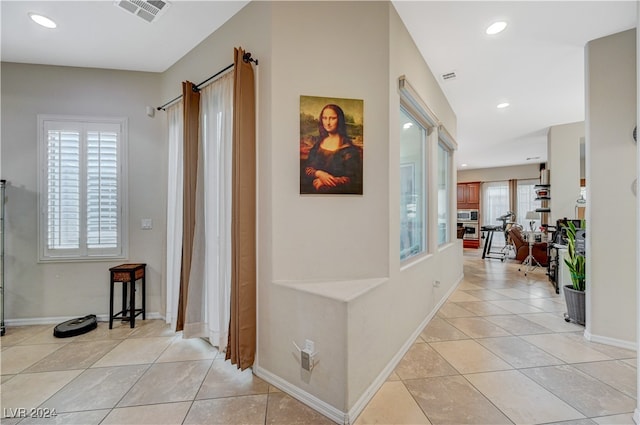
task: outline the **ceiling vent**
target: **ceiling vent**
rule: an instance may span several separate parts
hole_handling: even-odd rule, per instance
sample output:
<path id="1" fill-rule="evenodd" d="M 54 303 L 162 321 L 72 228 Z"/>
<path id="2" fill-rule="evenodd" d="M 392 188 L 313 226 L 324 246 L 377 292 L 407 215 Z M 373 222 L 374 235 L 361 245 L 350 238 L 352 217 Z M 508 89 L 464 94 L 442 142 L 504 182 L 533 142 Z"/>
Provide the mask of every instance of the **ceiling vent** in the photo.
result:
<path id="1" fill-rule="evenodd" d="M 442 79 L 445 81 L 449 81 L 454 80 L 458 77 L 457 76 L 455 71 L 452 71 L 444 74 L 442 74 Z"/>
<path id="2" fill-rule="evenodd" d="M 150 23 L 155 21 L 169 8 L 170 4 L 168 1 L 160 0 L 115 0 L 115 5 L 124 10 L 141 18 Z"/>

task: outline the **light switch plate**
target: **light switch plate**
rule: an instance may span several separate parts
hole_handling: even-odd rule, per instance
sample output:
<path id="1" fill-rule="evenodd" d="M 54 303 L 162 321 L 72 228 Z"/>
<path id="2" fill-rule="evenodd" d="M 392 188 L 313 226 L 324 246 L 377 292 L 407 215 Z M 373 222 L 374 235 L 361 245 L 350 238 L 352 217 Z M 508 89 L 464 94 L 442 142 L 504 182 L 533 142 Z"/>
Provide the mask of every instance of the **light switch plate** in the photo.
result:
<path id="1" fill-rule="evenodd" d="M 145 230 L 149 230 L 153 228 L 152 223 L 152 219 L 148 218 L 144 218 L 146 219 L 141 219 L 141 229 Z"/>

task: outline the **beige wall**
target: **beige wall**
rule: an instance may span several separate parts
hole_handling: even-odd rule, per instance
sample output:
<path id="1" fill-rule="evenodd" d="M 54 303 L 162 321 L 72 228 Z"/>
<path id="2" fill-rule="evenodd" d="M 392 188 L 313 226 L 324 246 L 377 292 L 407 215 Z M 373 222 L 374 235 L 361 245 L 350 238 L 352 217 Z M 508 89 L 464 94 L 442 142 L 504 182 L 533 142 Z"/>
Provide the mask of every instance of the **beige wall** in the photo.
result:
<path id="1" fill-rule="evenodd" d="M 109 268 L 123 262 L 37 263 L 37 114 L 50 114 L 128 117 L 129 141 L 128 146 L 129 262 L 147 262 L 147 312 L 160 313 L 163 307 L 161 302 L 165 216 L 166 147 L 161 119 L 147 117 L 145 109 L 147 105 L 156 105 L 159 101 L 159 74 L 94 69 L 2 63 L 2 177 L 7 179 L 5 279 L 5 318 L 9 321 L 31 320 L 57 322 L 63 317 L 75 317 L 88 314 L 109 315 Z M 153 219 L 153 230 L 141 230 L 140 221 L 143 217 Z"/>
<path id="2" fill-rule="evenodd" d="M 550 207 L 550 224 L 555 224 L 557 219 L 566 217 L 571 218 L 577 217 L 575 208 L 576 202 L 580 194 L 580 143 L 584 140 L 585 130 L 585 122 L 577 122 L 568 124 L 553 126 L 549 129 L 547 150 L 548 154 L 547 167 L 550 171 L 550 192 L 551 196 Z"/>
<path id="3" fill-rule="evenodd" d="M 636 335 L 636 267 L 636 240 L 637 236 L 636 217 L 636 201 L 631 190 L 631 185 L 637 175 L 636 162 L 636 146 L 632 140 L 632 130 L 636 124 L 636 38 L 635 29 L 588 42 L 586 49 L 586 173 L 589 201 L 587 208 L 587 332 L 596 340 L 635 347 Z"/>

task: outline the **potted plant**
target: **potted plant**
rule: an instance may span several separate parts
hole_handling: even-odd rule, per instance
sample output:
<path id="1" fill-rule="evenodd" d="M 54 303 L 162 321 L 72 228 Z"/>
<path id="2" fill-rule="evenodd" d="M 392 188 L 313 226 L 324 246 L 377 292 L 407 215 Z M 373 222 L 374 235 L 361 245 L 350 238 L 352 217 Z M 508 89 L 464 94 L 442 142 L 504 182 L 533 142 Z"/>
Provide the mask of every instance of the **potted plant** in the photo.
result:
<path id="1" fill-rule="evenodd" d="M 582 325 L 585 325 L 585 256 L 577 252 L 576 247 L 576 228 L 573 222 L 569 221 L 566 229 L 568 254 L 564 261 L 569 270 L 572 282 L 572 285 L 564 285 L 564 291 L 565 299 L 567 306 L 567 312 L 564 317 L 567 322 L 572 321 Z M 582 226 L 584 229 L 584 220 Z"/>

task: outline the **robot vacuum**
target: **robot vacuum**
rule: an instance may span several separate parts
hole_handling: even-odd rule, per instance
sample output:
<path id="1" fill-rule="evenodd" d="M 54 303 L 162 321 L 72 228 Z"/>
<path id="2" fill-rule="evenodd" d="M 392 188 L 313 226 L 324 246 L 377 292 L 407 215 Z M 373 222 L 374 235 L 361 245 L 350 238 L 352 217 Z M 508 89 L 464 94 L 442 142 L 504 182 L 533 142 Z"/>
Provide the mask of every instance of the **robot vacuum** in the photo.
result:
<path id="1" fill-rule="evenodd" d="M 54 337 L 62 338 L 75 336 L 83 334 L 97 328 L 97 320 L 96 315 L 91 314 L 86 316 L 66 321 L 55 326 L 53 333 Z"/>

